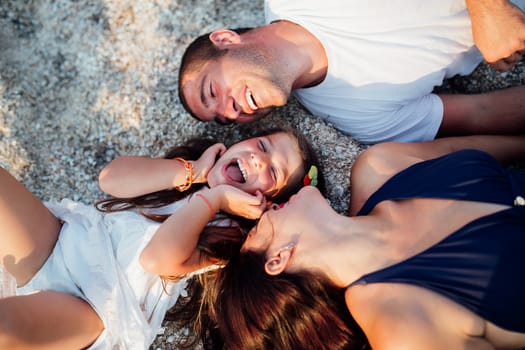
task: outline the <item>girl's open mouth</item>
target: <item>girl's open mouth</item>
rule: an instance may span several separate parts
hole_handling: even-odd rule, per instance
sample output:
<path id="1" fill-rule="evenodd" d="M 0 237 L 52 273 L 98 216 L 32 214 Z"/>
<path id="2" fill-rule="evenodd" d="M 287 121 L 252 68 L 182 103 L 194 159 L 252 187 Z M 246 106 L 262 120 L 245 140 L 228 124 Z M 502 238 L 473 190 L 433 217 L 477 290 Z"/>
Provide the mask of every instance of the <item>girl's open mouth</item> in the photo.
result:
<path id="1" fill-rule="evenodd" d="M 233 181 L 240 183 L 245 183 L 247 179 L 247 176 L 246 171 L 242 165 L 239 159 L 237 159 L 228 164 L 225 169 L 226 176 Z"/>

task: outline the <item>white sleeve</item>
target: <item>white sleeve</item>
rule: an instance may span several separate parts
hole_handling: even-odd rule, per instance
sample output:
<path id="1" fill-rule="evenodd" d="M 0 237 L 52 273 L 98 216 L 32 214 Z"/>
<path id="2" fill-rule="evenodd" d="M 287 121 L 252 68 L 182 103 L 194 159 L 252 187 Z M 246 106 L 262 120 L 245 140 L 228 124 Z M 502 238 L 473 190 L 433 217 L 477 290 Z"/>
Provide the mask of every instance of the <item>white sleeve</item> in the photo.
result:
<path id="1" fill-rule="evenodd" d="M 377 116 L 376 123 L 373 120 L 368 130 L 354 137 L 362 143 L 375 143 L 385 141 L 393 141 L 412 142 L 427 141 L 435 138 L 442 122 L 444 109 L 442 101 L 436 94 L 429 94 L 403 104 L 398 108 Z"/>
<path id="2" fill-rule="evenodd" d="M 399 141 L 410 142 L 431 140 L 435 138 L 441 124 L 443 116 L 443 102 L 436 94 L 428 94 L 412 100 L 404 101 L 346 99 L 343 106 L 337 105 L 342 101 L 336 97 L 330 98 L 326 96 L 322 99 L 312 99 L 305 96 L 296 95 L 297 99 L 314 115 L 320 117 L 333 124 L 337 129 L 361 142 L 366 144 L 387 141 Z"/>

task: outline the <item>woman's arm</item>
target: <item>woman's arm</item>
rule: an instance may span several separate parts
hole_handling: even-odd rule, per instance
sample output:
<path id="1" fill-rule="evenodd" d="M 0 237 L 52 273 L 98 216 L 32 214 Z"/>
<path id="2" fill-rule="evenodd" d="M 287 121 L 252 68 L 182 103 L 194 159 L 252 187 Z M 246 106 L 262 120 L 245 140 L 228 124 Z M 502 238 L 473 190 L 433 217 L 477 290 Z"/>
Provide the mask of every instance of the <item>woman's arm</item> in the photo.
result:
<path id="1" fill-rule="evenodd" d="M 196 194 L 187 203 L 168 218 L 159 228 L 140 256 L 141 263 L 146 270 L 159 275 L 180 276 L 210 265 L 211 261 L 201 261 L 197 245 L 200 234 L 215 212 L 220 210 L 253 219 L 258 218 L 262 213 L 266 202 L 261 192 L 254 196 L 228 185 L 221 185 L 199 192 L 201 196 Z"/>
<path id="2" fill-rule="evenodd" d="M 478 135 L 472 136 L 451 137 L 436 139 L 432 141 L 408 143 L 398 142 L 391 142 L 374 145 L 362 153 L 357 159 L 352 168 L 351 179 L 351 192 L 349 214 L 354 216 L 370 196 L 392 176 L 412 165 L 421 161 L 438 157 L 456 151 L 469 148 L 481 150 L 490 154 L 503 163 L 509 162 L 525 158 L 525 135 L 508 136 L 498 135 Z"/>

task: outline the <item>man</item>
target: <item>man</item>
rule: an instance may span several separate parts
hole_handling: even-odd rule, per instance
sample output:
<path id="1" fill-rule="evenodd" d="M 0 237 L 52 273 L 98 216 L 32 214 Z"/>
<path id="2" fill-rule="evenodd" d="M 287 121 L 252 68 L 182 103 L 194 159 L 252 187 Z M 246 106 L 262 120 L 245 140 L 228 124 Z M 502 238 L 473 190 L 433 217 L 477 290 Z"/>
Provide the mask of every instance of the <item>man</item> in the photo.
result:
<path id="1" fill-rule="evenodd" d="M 186 109 L 199 120 L 224 123 L 253 121 L 270 112 L 274 107 L 284 105 L 293 91 L 297 98 L 312 114 L 322 117 L 363 143 L 386 141 L 423 141 L 446 135 L 460 134 L 525 132 L 525 85 L 490 93 L 473 95 L 436 95 L 431 92 L 447 78 L 457 74 L 466 75 L 471 73 L 484 57 L 498 69 L 507 70 L 520 60 L 525 49 L 525 0 L 514 1 L 520 8 L 505 0 L 408 0 L 398 1 L 376 0 L 367 1 L 349 0 L 301 1 L 267 0 L 265 4 L 266 17 L 269 24 L 246 30 L 218 30 L 199 38 L 189 46 L 183 58 L 179 74 L 179 94 Z"/>

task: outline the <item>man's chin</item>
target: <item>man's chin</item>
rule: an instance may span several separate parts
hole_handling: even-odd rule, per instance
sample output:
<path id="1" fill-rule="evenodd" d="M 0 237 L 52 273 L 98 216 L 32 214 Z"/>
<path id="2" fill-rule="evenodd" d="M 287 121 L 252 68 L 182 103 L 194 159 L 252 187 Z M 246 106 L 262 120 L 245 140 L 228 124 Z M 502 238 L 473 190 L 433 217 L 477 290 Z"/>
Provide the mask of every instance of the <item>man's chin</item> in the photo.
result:
<path id="1" fill-rule="evenodd" d="M 236 119 L 236 123 L 240 124 L 244 124 L 256 121 L 265 117 L 274 109 L 272 108 L 266 108 L 263 113 L 262 111 L 248 116 L 244 116 Z"/>

